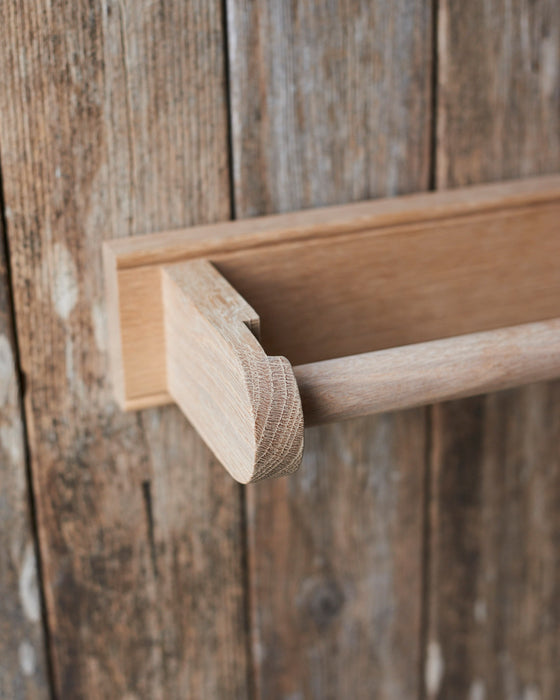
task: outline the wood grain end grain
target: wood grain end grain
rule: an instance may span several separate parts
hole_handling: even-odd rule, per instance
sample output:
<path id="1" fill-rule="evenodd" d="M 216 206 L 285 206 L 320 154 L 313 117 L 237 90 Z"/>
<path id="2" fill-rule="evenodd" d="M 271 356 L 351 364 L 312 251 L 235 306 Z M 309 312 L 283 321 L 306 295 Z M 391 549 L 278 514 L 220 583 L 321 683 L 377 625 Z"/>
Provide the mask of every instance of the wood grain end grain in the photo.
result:
<path id="1" fill-rule="evenodd" d="M 163 268 L 162 274 L 165 326 L 168 391 L 217 457 L 238 482 L 247 483 L 266 477 L 290 474 L 300 466 L 303 450 L 303 414 L 297 385 L 289 362 L 284 357 L 268 357 L 255 336 L 259 330 L 259 318 L 250 306 L 206 260 L 199 260 Z"/>

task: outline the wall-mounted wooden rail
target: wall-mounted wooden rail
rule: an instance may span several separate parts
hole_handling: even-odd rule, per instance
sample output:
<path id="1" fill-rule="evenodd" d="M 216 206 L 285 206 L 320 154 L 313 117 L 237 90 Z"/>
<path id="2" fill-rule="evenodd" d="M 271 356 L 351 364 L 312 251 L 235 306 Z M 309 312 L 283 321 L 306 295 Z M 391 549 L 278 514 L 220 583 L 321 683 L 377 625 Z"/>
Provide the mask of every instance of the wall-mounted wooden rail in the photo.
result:
<path id="1" fill-rule="evenodd" d="M 234 477 L 243 482 L 292 471 L 299 465 L 303 447 L 303 423 L 314 424 L 490 391 L 560 376 L 560 175 L 354 204 L 110 241 L 104 248 L 113 376 L 116 396 L 123 409 L 136 409 L 176 401 Z"/>

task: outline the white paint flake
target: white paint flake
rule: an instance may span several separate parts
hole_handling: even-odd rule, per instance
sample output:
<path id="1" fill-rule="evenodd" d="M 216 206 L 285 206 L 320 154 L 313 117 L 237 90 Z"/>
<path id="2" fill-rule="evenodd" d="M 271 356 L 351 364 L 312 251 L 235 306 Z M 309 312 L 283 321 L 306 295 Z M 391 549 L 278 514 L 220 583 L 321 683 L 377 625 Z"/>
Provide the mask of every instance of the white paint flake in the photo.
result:
<path id="1" fill-rule="evenodd" d="M 0 336 L 0 408 L 6 405 L 10 398 L 11 390 L 14 377 L 14 368 L 12 350 L 8 338 L 2 334 Z"/>
<path id="2" fill-rule="evenodd" d="M 28 619 L 33 622 L 38 622 L 40 618 L 40 605 L 37 581 L 37 577 L 35 555 L 33 547 L 30 542 L 25 549 L 19 580 L 19 592 L 22 605 L 25 614 Z"/>
<path id="3" fill-rule="evenodd" d="M 482 624 L 487 620 L 487 608 L 486 601 L 482 599 L 476 599 L 474 606 L 474 617 L 477 623 Z"/>
<path id="4" fill-rule="evenodd" d="M 444 662 L 440 644 L 436 641 L 432 641 L 428 643 L 427 651 L 425 673 L 425 678 L 426 690 L 430 696 L 434 696 L 438 694 L 442 683 L 444 672 Z"/>
<path id="5" fill-rule="evenodd" d="M 36 667 L 36 653 L 34 647 L 26 640 L 20 644 L 18 651 L 20 667 L 25 676 L 30 676 L 34 674 Z"/>
<path id="6" fill-rule="evenodd" d="M 106 334 L 104 308 L 101 303 L 97 302 L 92 305 L 92 319 L 95 342 L 99 351 L 103 353 L 106 349 Z"/>
<path id="7" fill-rule="evenodd" d="M 54 276 L 52 290 L 52 300 L 56 311 L 60 318 L 66 321 L 69 317 L 77 302 L 78 296 L 78 288 L 76 267 L 73 259 L 66 247 L 60 243 L 56 243 L 53 247 L 54 271 Z"/>
<path id="8" fill-rule="evenodd" d="M 558 67 L 560 58 L 558 54 L 558 45 L 552 35 L 543 40 L 541 44 L 541 69 L 540 74 L 541 86 L 544 97 L 549 98 L 552 96 L 557 88 L 559 73 Z"/>
<path id="9" fill-rule="evenodd" d="M 522 695 L 523 700 L 541 700 L 541 694 L 539 690 L 535 685 L 532 684 L 525 687 L 523 693 L 523 697 Z"/>
<path id="10" fill-rule="evenodd" d="M 484 682 L 480 679 L 476 679 L 471 685 L 469 691 L 468 700 L 486 700 L 486 690 Z"/>
<path id="11" fill-rule="evenodd" d="M 10 459 L 11 464 L 20 466 L 23 460 L 22 441 L 21 428 L 18 421 L 19 416 L 15 416 L 13 420 L 0 426 L 0 446 L 5 455 Z"/>

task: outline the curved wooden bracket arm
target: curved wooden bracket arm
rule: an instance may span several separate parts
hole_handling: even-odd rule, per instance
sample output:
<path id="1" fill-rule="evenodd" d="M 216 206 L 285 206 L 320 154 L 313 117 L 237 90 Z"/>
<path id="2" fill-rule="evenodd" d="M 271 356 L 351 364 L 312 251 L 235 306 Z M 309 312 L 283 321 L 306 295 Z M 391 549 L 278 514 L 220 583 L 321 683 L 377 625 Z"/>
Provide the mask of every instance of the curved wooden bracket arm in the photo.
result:
<path id="1" fill-rule="evenodd" d="M 237 481 L 246 483 L 266 477 L 283 475 L 295 471 L 300 465 L 303 449 L 303 415 L 298 387 L 290 363 L 283 357 L 268 357 L 257 339 L 259 331 L 259 317 L 251 307 L 207 260 L 199 259 L 162 268 L 162 282 L 165 334 L 167 379 L 169 393 L 220 461 Z"/>

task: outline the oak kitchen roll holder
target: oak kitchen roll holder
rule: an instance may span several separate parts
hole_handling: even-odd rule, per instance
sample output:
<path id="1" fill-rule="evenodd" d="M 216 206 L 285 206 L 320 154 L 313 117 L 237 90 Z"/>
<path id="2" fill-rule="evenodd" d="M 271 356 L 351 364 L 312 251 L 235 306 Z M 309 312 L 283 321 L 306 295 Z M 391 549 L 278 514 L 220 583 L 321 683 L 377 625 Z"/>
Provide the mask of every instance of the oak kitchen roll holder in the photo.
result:
<path id="1" fill-rule="evenodd" d="M 233 477 L 243 483 L 292 472 L 301 464 L 304 425 L 316 424 L 477 394 L 560 376 L 560 175 L 398 197 L 113 240 L 103 245 L 112 373 L 115 395 L 121 407 L 131 411 L 175 401 Z"/>

